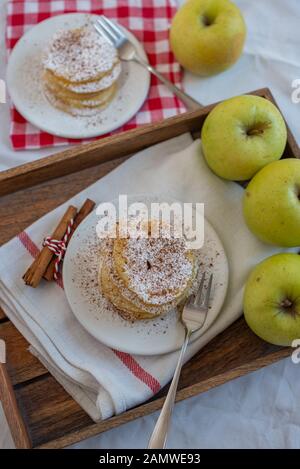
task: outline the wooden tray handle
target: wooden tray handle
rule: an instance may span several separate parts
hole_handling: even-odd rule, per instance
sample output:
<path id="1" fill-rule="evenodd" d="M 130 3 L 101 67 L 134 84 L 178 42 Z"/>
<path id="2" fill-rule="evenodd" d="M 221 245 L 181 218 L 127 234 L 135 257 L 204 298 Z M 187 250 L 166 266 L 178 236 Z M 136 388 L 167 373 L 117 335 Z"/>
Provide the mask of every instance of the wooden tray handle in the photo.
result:
<path id="1" fill-rule="evenodd" d="M 0 397 L 5 415 L 12 434 L 13 439 L 15 444 L 18 449 L 27 449 L 32 447 L 32 446 L 25 424 L 19 410 L 15 395 L 14 390 L 12 385 L 5 365 L 0 362 Z"/>

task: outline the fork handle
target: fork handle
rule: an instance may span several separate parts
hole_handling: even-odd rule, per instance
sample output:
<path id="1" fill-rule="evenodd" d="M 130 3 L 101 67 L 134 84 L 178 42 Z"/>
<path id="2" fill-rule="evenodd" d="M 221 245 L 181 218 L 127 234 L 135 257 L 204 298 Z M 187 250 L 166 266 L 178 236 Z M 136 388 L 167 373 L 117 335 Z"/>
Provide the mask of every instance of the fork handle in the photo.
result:
<path id="1" fill-rule="evenodd" d="M 134 58 L 135 61 L 143 66 L 147 69 L 154 75 L 162 82 L 164 83 L 166 87 L 176 95 L 185 105 L 188 110 L 198 110 L 203 107 L 199 102 L 195 100 L 190 96 L 185 93 L 176 86 L 163 75 L 148 63 L 143 60 L 140 57 L 136 56 Z"/>
<path id="2" fill-rule="evenodd" d="M 148 445 L 148 449 L 161 449 L 165 448 L 166 444 L 167 434 L 172 413 L 174 406 L 175 399 L 180 375 L 183 363 L 185 352 L 191 335 L 191 331 L 186 328 L 185 333 L 185 337 L 178 360 L 175 372 L 166 398 L 160 414 L 153 431 Z"/>

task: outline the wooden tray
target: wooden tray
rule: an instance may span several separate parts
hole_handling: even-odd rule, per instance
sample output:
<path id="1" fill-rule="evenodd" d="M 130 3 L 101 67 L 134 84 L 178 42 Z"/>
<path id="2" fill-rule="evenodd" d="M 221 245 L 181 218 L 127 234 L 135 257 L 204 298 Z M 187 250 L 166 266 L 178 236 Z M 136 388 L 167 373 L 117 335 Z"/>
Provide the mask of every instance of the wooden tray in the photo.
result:
<path id="1" fill-rule="evenodd" d="M 77 146 L 52 156 L 0 173 L 0 244 L 3 244 L 37 219 L 112 170 L 133 153 L 154 144 L 189 131 L 195 136 L 198 136 L 205 118 L 214 105 L 199 110 L 177 116 L 155 124 L 100 140 L 86 145 Z M 28 344 L 4 314 L 0 310 L 0 338 L 5 340 L 7 345 L 7 365 L 0 365 L 0 390 L 3 406 L 17 447 L 27 447 L 58 448 L 63 447 L 150 413 L 161 407 L 168 388 L 163 389 L 149 401 L 111 419 L 95 424 L 72 398 L 63 389 L 41 364 L 27 351 Z M 213 340 L 184 366 L 179 385 L 177 400 L 182 400 L 272 363 L 289 355 L 290 350 L 265 343 L 253 334 L 242 317 Z M 300 151 L 290 131 L 284 157 L 300 157 Z M 268 89 L 262 89 L 252 93 L 274 101 Z"/>

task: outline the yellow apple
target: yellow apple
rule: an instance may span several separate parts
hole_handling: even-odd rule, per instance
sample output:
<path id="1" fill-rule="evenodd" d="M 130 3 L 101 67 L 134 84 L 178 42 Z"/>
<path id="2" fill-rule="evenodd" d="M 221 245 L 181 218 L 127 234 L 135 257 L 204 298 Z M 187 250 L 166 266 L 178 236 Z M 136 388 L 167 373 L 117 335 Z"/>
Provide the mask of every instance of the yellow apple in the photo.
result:
<path id="1" fill-rule="evenodd" d="M 246 321 L 253 332 L 263 339 L 273 344 L 285 346 L 291 346 L 293 339 L 300 339 L 300 255 L 289 253 L 284 253 L 271 256 L 256 266 L 250 275 L 247 281 L 244 294 L 244 313 Z"/>
<path id="2" fill-rule="evenodd" d="M 259 170 L 267 164 L 279 159 L 284 151 L 287 138 L 287 132 L 284 120 L 276 106 L 267 99 L 252 95 L 244 95 L 229 99 L 219 104 L 210 112 L 203 125 L 201 134 L 203 153 L 210 168 L 220 177 L 231 180 L 248 180 Z"/>
<path id="3" fill-rule="evenodd" d="M 265 167 L 256 174 L 247 187 L 245 191 L 243 203 L 244 216 L 249 229 L 260 239 L 268 243 L 284 247 L 295 247 L 300 246 L 300 160 L 293 158 L 289 158 L 274 162 Z"/>
<path id="4" fill-rule="evenodd" d="M 170 40 L 171 48 L 177 60 L 183 67 L 192 72 L 203 76 L 216 74 L 225 70 L 234 64 L 238 59 L 242 52 L 246 34 L 246 28 L 244 20 L 237 6 L 228 0 L 188 0 L 178 11 L 172 22 L 170 34 Z"/>

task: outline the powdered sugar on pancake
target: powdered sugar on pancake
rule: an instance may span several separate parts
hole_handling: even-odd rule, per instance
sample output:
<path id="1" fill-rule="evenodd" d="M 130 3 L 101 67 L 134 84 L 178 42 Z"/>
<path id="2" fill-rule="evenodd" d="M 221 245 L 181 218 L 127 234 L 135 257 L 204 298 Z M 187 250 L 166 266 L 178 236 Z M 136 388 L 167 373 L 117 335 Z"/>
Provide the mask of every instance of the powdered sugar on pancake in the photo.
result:
<path id="1" fill-rule="evenodd" d="M 56 75 L 74 83 L 82 82 L 97 78 L 111 70 L 118 61 L 117 53 L 116 49 L 96 32 L 91 24 L 79 29 L 65 30 L 58 31 L 54 36 L 46 52 L 43 63 L 45 68 L 51 71 Z"/>
<path id="2" fill-rule="evenodd" d="M 178 295 L 176 293 L 183 291 L 187 286 L 193 275 L 193 262 L 188 258 L 184 240 L 180 239 L 173 239 L 159 238 L 157 239 L 149 238 L 147 239 L 128 239 L 124 255 L 126 256 L 126 271 L 129 281 L 129 285 L 143 301 L 158 304 L 163 304 L 174 299 Z"/>
<path id="3" fill-rule="evenodd" d="M 176 306 L 177 302 L 175 301 L 160 305 L 151 305 L 143 303 L 135 294 L 126 288 L 122 281 L 115 272 L 112 254 L 114 239 L 106 239 L 102 241 L 101 246 L 102 256 L 101 254 L 100 264 L 99 275 L 101 271 L 101 265 L 104 263 L 107 267 L 109 271 L 109 274 L 113 282 L 119 289 L 122 295 L 123 296 L 137 307 L 151 314 L 154 316 L 168 311 Z M 101 290 L 101 283 L 99 280 L 99 287 Z"/>
<path id="4" fill-rule="evenodd" d="M 195 254 L 188 250 L 184 237 L 175 232 L 173 224 L 161 223 L 154 220 L 147 222 L 143 222 L 133 219 L 128 221 L 128 228 L 123 236 L 117 237 L 114 244 L 114 260 L 117 273 L 124 281 L 127 287 L 131 291 L 142 301 L 147 304 L 158 305 L 164 305 L 174 301 L 178 303 L 188 291 L 191 288 L 195 272 Z M 117 228 L 122 230 L 123 223 Z"/>
<path id="5" fill-rule="evenodd" d="M 110 87 L 119 77 L 121 72 L 121 64 L 117 63 L 112 70 L 112 71 L 99 80 L 86 83 L 82 84 L 71 84 L 66 86 L 68 89 L 77 93 L 89 93 L 98 92 Z"/>

